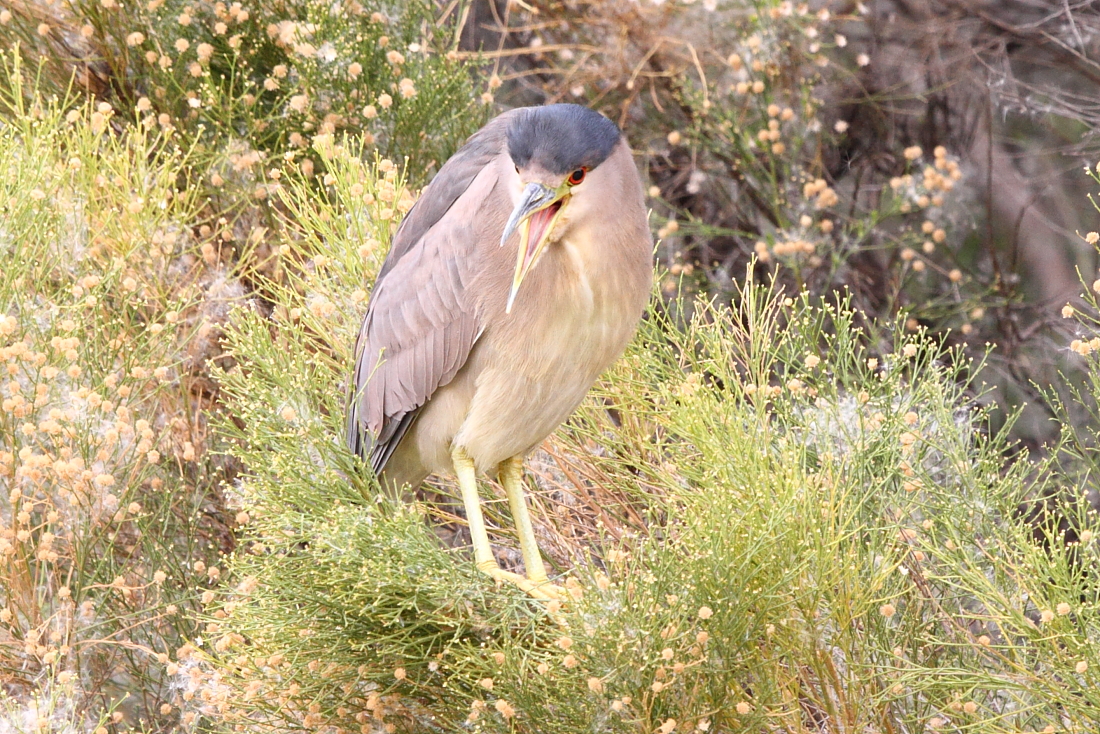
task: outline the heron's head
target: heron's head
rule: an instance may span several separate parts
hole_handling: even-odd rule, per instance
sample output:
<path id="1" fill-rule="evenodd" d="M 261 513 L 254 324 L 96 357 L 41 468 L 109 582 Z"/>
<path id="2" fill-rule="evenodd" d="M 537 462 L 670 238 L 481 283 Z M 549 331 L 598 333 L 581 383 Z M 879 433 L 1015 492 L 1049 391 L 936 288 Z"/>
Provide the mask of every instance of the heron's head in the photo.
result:
<path id="1" fill-rule="evenodd" d="M 559 236 L 557 226 L 570 202 L 579 198 L 598 199 L 601 195 L 600 176 L 591 175 L 610 156 L 622 133 L 613 122 L 595 111 L 574 104 L 557 104 L 549 106 L 526 108 L 516 114 L 507 131 L 507 151 L 518 175 L 519 185 L 516 192 L 516 203 L 502 234 L 501 245 L 518 229 L 520 233 L 516 268 L 507 306 L 509 312 L 522 282 L 549 243 Z M 598 207 L 577 207 L 586 211 L 597 211 Z M 615 202 L 606 202 L 606 206 L 615 207 Z"/>

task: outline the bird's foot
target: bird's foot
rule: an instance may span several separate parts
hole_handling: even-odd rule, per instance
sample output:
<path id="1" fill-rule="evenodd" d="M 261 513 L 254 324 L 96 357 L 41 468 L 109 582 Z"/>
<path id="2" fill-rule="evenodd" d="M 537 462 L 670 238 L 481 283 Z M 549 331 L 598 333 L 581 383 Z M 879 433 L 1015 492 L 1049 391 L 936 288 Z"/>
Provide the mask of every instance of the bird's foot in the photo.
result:
<path id="1" fill-rule="evenodd" d="M 563 588 L 553 584 L 548 579 L 540 580 L 534 580 L 518 574 L 504 570 L 492 562 L 478 564 L 478 569 L 500 582 L 508 582 L 518 587 L 532 597 L 544 601 L 552 601 L 563 602 L 568 599 L 568 594 Z"/>

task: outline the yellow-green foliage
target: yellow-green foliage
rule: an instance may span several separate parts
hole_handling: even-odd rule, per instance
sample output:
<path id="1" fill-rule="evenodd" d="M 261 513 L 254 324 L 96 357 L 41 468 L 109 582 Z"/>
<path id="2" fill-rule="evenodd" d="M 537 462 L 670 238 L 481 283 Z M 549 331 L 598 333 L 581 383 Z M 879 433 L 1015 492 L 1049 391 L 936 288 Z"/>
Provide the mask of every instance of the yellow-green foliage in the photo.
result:
<path id="1" fill-rule="evenodd" d="M 184 154 L 159 135 L 137 131 L 121 138 L 105 135 L 90 105 L 65 113 L 37 98 L 29 108 L 18 107 L 24 96 L 15 93 L 0 130 L 0 386 L 0 666 L 6 689 L 5 707 L 16 730 L 91 726 L 112 711 L 131 724 L 173 720 L 163 661 L 195 631 L 196 584 L 208 580 L 203 562 L 216 558 L 216 528 L 203 513 L 205 480 L 198 469 L 184 357 L 197 325 L 182 318 L 200 296 L 202 271 L 183 223 L 194 214 L 195 201 L 175 186 L 184 169 Z"/>
<path id="2" fill-rule="evenodd" d="M 417 160 L 414 177 L 419 180 L 444 160 L 484 120 L 487 109 L 477 97 L 465 65 L 452 56 L 454 16 L 422 0 L 407 3 L 301 0 L 273 3 L 172 0 L 73 0 L 55 5 L 16 4 L 0 13 L 0 47 L 19 48 L 40 74 L 40 91 L 61 95 L 70 88 L 84 89 L 111 105 L 120 118 L 150 130 L 175 133 L 216 150 L 232 144 L 248 159 L 244 170 L 262 184 L 281 156 L 312 172 L 317 161 L 308 148 L 314 135 L 336 132 L 354 134 L 382 153 Z"/>

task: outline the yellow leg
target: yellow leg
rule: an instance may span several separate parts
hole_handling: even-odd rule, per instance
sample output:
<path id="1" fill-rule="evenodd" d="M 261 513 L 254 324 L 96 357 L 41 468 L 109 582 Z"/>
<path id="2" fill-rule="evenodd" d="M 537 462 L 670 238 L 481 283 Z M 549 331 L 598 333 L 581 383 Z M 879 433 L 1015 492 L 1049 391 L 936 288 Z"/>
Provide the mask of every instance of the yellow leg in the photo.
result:
<path id="1" fill-rule="evenodd" d="M 500 581 L 507 581 L 516 585 L 534 597 L 548 600 L 557 598 L 557 594 L 545 590 L 537 584 L 521 575 L 501 570 L 493 557 L 488 537 L 477 488 L 475 464 L 463 448 L 455 447 L 452 451 L 452 460 L 458 479 L 472 539 L 476 565 L 479 570 Z"/>
<path id="2" fill-rule="evenodd" d="M 476 469 L 473 461 L 461 447 L 455 447 L 452 452 L 452 459 L 460 487 L 474 549 L 475 561 L 479 569 L 488 572 L 497 566 L 492 554 L 477 489 Z"/>
<path id="3" fill-rule="evenodd" d="M 562 588 L 550 584 L 536 541 L 530 515 L 524 494 L 523 479 L 523 457 L 514 457 L 501 463 L 498 468 L 498 477 L 506 492 L 515 524 L 517 528 L 528 579 L 554 598 L 565 598 Z"/>

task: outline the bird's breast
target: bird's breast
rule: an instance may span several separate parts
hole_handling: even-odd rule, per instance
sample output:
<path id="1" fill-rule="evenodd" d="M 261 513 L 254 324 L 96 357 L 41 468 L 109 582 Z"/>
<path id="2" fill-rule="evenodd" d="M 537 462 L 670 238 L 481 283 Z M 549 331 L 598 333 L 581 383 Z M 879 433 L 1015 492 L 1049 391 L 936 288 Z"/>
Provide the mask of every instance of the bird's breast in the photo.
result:
<path id="1" fill-rule="evenodd" d="M 524 329 L 528 338 L 524 341 L 546 371 L 574 372 L 591 376 L 582 389 L 587 390 L 591 383 L 620 353 L 633 332 L 645 301 L 639 302 L 615 260 L 582 232 L 557 242 L 548 251 L 537 293 L 533 293 L 532 308 L 527 315 L 531 328 Z"/>
<path id="2" fill-rule="evenodd" d="M 619 356 L 635 330 L 649 292 L 648 253 L 642 247 L 643 262 L 624 264 L 592 247 L 592 242 L 568 238 L 554 243 L 523 284 L 512 311 L 486 331 L 475 350 L 477 375 L 470 411 L 455 441 L 466 447 L 481 467 L 524 453 L 539 443 L 574 411 L 599 375 Z"/>

